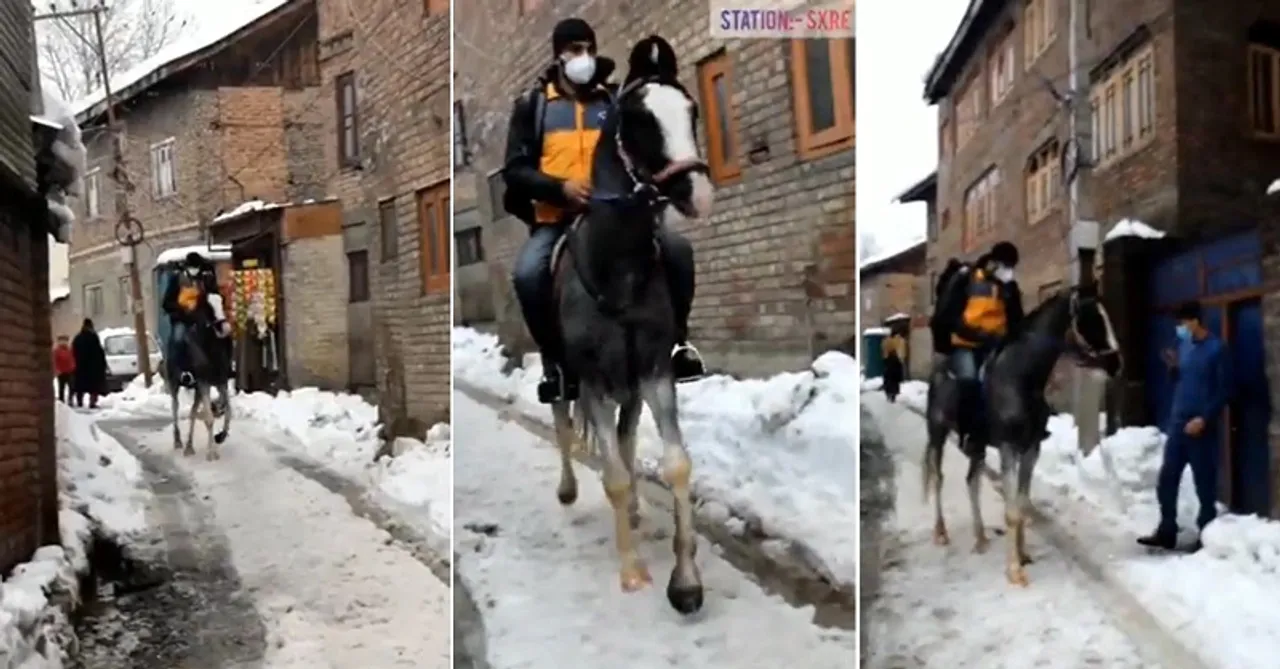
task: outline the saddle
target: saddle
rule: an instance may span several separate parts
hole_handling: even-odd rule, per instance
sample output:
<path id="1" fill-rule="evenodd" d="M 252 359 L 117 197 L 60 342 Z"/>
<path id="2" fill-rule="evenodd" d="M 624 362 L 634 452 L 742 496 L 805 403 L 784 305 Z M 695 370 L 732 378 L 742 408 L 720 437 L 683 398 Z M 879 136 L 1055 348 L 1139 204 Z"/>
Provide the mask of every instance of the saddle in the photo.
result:
<path id="1" fill-rule="evenodd" d="M 550 259 L 550 265 L 551 275 L 555 276 L 558 271 L 561 260 L 568 248 L 567 244 L 573 233 L 581 226 L 586 215 L 580 213 L 569 225 L 565 231 L 556 241 L 552 248 Z M 655 237 L 654 244 L 654 249 L 655 259 L 659 259 L 662 251 L 661 246 Z"/>

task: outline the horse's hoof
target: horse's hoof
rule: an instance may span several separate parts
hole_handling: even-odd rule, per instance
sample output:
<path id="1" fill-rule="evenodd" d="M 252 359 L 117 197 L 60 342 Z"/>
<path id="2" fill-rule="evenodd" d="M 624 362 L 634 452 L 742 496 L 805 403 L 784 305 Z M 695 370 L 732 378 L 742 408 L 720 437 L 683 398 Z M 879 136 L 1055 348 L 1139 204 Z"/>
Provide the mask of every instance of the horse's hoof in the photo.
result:
<path id="1" fill-rule="evenodd" d="M 211 462 L 215 460 L 219 459 L 217 452 L 209 451 L 206 456 L 206 460 Z"/>
<path id="2" fill-rule="evenodd" d="M 1033 564 L 1034 562 L 1033 558 L 1026 554 L 1022 554 L 1020 557 L 1020 561 L 1021 565 L 1025 566 Z"/>
<path id="3" fill-rule="evenodd" d="M 639 528 L 642 522 L 642 518 L 641 514 L 637 511 L 629 513 L 629 521 L 631 529 L 635 530 Z"/>
<path id="4" fill-rule="evenodd" d="M 220 432 L 214 435 L 214 443 L 219 444 L 219 445 L 224 443 L 228 435 L 228 432 Z"/>
<path id="5" fill-rule="evenodd" d="M 576 500 L 578 496 L 578 491 L 576 485 L 570 486 L 562 486 L 557 489 L 557 498 L 560 503 L 565 506 L 572 505 Z"/>
<path id="6" fill-rule="evenodd" d="M 652 583 L 652 578 L 646 566 L 638 563 L 633 568 L 623 568 L 620 574 L 620 582 L 622 591 L 629 593 L 639 591 Z"/>
<path id="7" fill-rule="evenodd" d="M 1025 571 L 1020 565 L 1015 567 L 1010 567 L 1007 571 L 1007 577 L 1010 584 L 1021 587 L 1026 587 L 1029 585 L 1029 581 Z"/>
<path id="8" fill-rule="evenodd" d="M 945 527 L 941 525 L 937 525 L 934 529 L 933 534 L 933 541 L 935 545 L 942 546 L 950 545 L 949 536 Z"/>
<path id="9" fill-rule="evenodd" d="M 696 613 L 702 608 L 704 601 L 704 587 L 699 583 L 684 585 L 677 585 L 674 574 L 668 585 L 667 592 L 668 600 L 673 608 L 683 615 L 690 615 Z"/>
<path id="10" fill-rule="evenodd" d="M 987 550 L 989 546 L 989 540 L 985 537 L 981 537 L 975 541 L 975 544 L 972 551 L 977 554 L 984 554 Z"/>
<path id="11" fill-rule="evenodd" d="M 183 451 L 183 456 L 194 456 L 195 452 L 194 448 L 190 446 L 186 446 Z"/>

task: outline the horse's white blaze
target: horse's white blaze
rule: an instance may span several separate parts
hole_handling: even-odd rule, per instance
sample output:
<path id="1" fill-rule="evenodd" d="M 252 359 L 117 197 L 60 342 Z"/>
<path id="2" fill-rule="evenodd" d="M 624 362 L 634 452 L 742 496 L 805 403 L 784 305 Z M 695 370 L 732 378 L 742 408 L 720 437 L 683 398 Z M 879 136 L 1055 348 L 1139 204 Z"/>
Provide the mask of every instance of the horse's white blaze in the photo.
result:
<path id="1" fill-rule="evenodd" d="M 207 299 L 215 315 L 215 320 L 220 321 L 225 320 L 225 315 L 222 296 L 217 294 L 210 294 Z"/>
<path id="2" fill-rule="evenodd" d="M 662 132 L 667 158 L 673 162 L 701 159 L 695 137 L 692 113 L 693 104 L 683 92 L 674 87 L 657 84 L 648 84 L 644 98 L 644 105 L 656 120 Z M 714 201 L 714 189 L 708 177 L 700 172 L 689 173 L 692 187 L 691 203 L 698 217 L 705 217 L 710 215 Z"/>
<path id="3" fill-rule="evenodd" d="M 1107 309 L 1099 303 L 1099 312 L 1102 318 L 1104 324 L 1107 343 L 1109 350 L 1119 352 L 1119 346 L 1118 341 L 1111 323 Z"/>

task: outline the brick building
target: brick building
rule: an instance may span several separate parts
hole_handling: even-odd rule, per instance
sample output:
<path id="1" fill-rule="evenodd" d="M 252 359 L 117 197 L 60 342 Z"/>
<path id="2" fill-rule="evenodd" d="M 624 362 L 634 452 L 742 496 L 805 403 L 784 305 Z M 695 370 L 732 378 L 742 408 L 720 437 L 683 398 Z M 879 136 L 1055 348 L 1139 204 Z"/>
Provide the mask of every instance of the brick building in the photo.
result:
<path id="1" fill-rule="evenodd" d="M 906 316 L 909 329 L 909 353 L 920 351 L 923 355 L 909 355 L 908 361 L 910 377 L 924 378 L 930 358 L 927 354 L 930 344 L 927 325 L 929 304 L 921 301 L 926 281 L 926 244 L 922 241 L 904 249 L 861 260 L 858 268 L 859 278 L 860 324 L 863 329 L 884 326 L 888 319 Z"/>
<path id="2" fill-rule="evenodd" d="M 450 172 L 449 2 L 433 0 L 377 0 L 355 4 L 342 0 L 318 0 L 322 99 L 326 104 L 321 131 L 326 194 L 342 202 L 343 250 L 347 258 L 348 316 L 352 386 L 377 386 L 379 402 L 396 431 L 424 432 L 423 424 L 448 419 L 450 380 Z"/>
<path id="3" fill-rule="evenodd" d="M 318 21 L 312 0 L 269 0 L 255 7 L 256 15 L 208 36 L 206 46 L 178 55 L 168 51 L 113 79 L 117 117 L 123 125 L 128 178 L 135 188 L 129 196 L 130 209 L 145 229 L 146 242 L 138 247 L 147 319 L 152 331 L 156 325 L 156 299 L 150 274 L 156 255 L 168 248 L 205 243 L 207 223 L 218 213 L 248 200 L 286 201 L 320 197 L 323 193 L 320 135 L 322 111 L 316 55 Z M 116 239 L 115 184 L 111 177 L 110 136 L 105 131 L 105 102 L 100 93 L 82 102 L 76 111 L 90 155 L 79 227 L 69 249 L 71 304 L 76 316 L 93 318 L 98 327 L 132 326 L 127 274 Z M 317 270 L 340 272 L 341 266 Z"/>
<path id="4" fill-rule="evenodd" d="M 675 0 L 663 3 L 587 1 L 478 0 L 455 4 L 456 93 L 467 151 L 456 180 L 474 199 L 460 205 L 458 307 L 460 320 L 495 318 L 504 340 L 520 351 L 528 346 L 509 286 L 511 259 L 528 234 L 523 225 L 502 211 L 499 175 L 511 102 L 551 63 L 550 33 L 556 21 L 575 14 L 593 24 L 602 54 L 619 61 L 621 80 L 631 45 L 651 33 L 670 40 L 680 58 L 682 82 L 699 97 L 704 126 L 699 129 L 717 187 L 717 210 L 710 219 L 682 225 L 697 251 L 698 289 L 691 320 L 692 336 L 712 367 L 752 376 L 796 368 L 829 348 L 851 344 L 855 325 L 853 40 L 719 40 L 709 37 L 707 0 Z M 724 109 L 713 92 L 727 84 Z"/>
<path id="5" fill-rule="evenodd" d="M 1280 207 L 1264 198 L 1265 188 L 1280 172 L 1274 141 L 1280 130 L 1280 5 L 1241 0 L 1204 4 L 1148 0 L 1141 2 L 1094 3 L 1080 19 L 1078 85 L 1088 91 L 1088 106 L 1081 105 L 1080 219 L 1101 222 L 1103 230 L 1120 219 L 1138 219 L 1169 235 L 1159 242 L 1132 238 L 1104 244 L 1103 283 L 1126 355 L 1126 368 L 1116 389 L 1115 412 L 1122 423 L 1160 423 L 1167 411 L 1170 390 L 1158 356 L 1173 340 L 1169 308 L 1178 301 L 1196 297 L 1206 305 L 1208 322 L 1231 346 L 1241 390 L 1229 413 L 1223 497 L 1236 508 L 1266 512 L 1280 509 L 1271 490 L 1280 480 L 1280 417 L 1270 412 L 1270 389 L 1280 382 L 1280 298 L 1277 294 Z M 1060 155 L 1069 144 L 1068 117 L 1045 87 L 1046 78 L 1060 91 L 1068 85 L 1069 0 L 972 0 L 964 20 L 926 78 L 925 98 L 939 107 L 938 217 L 929 230 L 929 266 L 934 272 L 951 256 L 971 257 L 999 238 L 1013 239 L 1024 252 L 1019 281 L 1030 303 L 1071 279 L 1072 229 L 1065 217 Z"/>
<path id="6" fill-rule="evenodd" d="M 37 150 L 48 148 L 40 139 L 49 137 L 47 131 L 33 131 L 32 113 L 39 110 L 40 93 L 30 3 L 0 4 L 0 59 L 11 66 L 0 69 L 0 573 L 7 573 L 17 563 L 25 561 L 41 545 L 58 542 L 58 511 L 54 405 L 52 386 L 48 247 L 50 217 L 43 195 L 42 173 L 37 167 Z"/>

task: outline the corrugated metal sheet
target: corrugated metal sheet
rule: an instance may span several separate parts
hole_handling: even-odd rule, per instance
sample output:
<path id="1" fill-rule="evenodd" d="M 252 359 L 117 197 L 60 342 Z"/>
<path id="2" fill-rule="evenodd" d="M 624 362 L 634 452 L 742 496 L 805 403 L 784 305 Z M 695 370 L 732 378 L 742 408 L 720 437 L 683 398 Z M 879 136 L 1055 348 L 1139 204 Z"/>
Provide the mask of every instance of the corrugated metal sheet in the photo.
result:
<path id="1" fill-rule="evenodd" d="M 36 174 L 30 117 L 35 74 L 32 70 L 34 39 L 32 28 L 32 6 L 24 0 L 0 0 L 0 164 L 4 169 L 7 178 L 16 178 L 27 190 L 34 190 Z"/>

